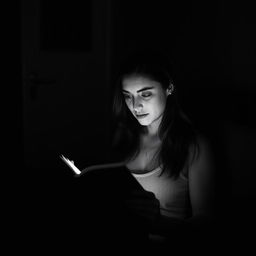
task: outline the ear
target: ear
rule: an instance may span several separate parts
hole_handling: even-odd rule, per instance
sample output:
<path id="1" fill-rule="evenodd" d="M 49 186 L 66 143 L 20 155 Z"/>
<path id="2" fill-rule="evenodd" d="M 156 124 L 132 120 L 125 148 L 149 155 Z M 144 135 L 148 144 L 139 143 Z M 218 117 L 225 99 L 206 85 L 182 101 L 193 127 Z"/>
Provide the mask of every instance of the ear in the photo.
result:
<path id="1" fill-rule="evenodd" d="M 166 90 L 167 96 L 172 94 L 174 90 L 174 86 L 171 82 L 169 86 Z"/>

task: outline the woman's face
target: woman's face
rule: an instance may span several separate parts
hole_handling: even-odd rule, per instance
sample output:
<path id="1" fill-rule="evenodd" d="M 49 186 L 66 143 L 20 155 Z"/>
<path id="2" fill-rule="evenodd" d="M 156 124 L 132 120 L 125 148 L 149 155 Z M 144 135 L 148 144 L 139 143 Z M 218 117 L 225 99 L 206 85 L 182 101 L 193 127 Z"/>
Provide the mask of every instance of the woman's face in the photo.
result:
<path id="1" fill-rule="evenodd" d="M 130 76 L 123 79 L 122 88 L 123 95 L 128 108 L 141 125 L 146 126 L 152 125 L 152 124 L 161 120 L 166 105 L 167 95 L 167 90 L 164 90 L 160 83 L 145 77 L 141 76 Z"/>

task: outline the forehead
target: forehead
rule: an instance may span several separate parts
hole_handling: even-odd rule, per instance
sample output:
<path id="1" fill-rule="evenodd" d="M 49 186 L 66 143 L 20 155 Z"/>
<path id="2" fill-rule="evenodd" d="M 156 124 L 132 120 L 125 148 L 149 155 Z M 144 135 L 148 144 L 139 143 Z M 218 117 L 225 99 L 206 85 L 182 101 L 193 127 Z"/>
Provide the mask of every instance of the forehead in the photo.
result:
<path id="1" fill-rule="evenodd" d="M 142 89 L 146 87 L 153 87 L 153 88 L 158 90 L 162 89 L 162 87 L 160 83 L 149 78 L 140 76 L 128 76 L 130 77 L 125 77 L 122 81 L 122 89 L 124 90 L 133 92 Z"/>

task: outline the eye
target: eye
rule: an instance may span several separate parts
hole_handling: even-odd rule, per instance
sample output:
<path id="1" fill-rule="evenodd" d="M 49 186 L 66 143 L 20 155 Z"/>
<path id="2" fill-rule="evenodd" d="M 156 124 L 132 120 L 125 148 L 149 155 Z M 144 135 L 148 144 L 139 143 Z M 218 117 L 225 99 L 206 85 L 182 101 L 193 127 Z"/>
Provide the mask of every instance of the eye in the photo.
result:
<path id="1" fill-rule="evenodd" d="M 142 97 L 147 98 L 151 96 L 153 94 L 150 92 L 146 92 L 142 94 Z"/>
<path id="2" fill-rule="evenodd" d="M 123 94 L 124 96 L 125 101 L 126 100 L 130 100 L 131 98 L 131 96 L 127 94 Z"/>

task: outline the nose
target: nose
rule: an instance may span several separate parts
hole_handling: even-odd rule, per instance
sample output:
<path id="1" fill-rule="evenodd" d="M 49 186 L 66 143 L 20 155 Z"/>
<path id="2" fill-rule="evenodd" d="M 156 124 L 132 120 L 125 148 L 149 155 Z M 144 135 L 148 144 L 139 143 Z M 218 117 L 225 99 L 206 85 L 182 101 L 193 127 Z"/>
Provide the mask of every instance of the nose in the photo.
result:
<path id="1" fill-rule="evenodd" d="M 133 108 L 135 112 L 135 114 L 140 113 L 143 107 L 143 105 L 140 100 L 136 99 L 138 100 L 135 99 L 133 103 Z"/>

